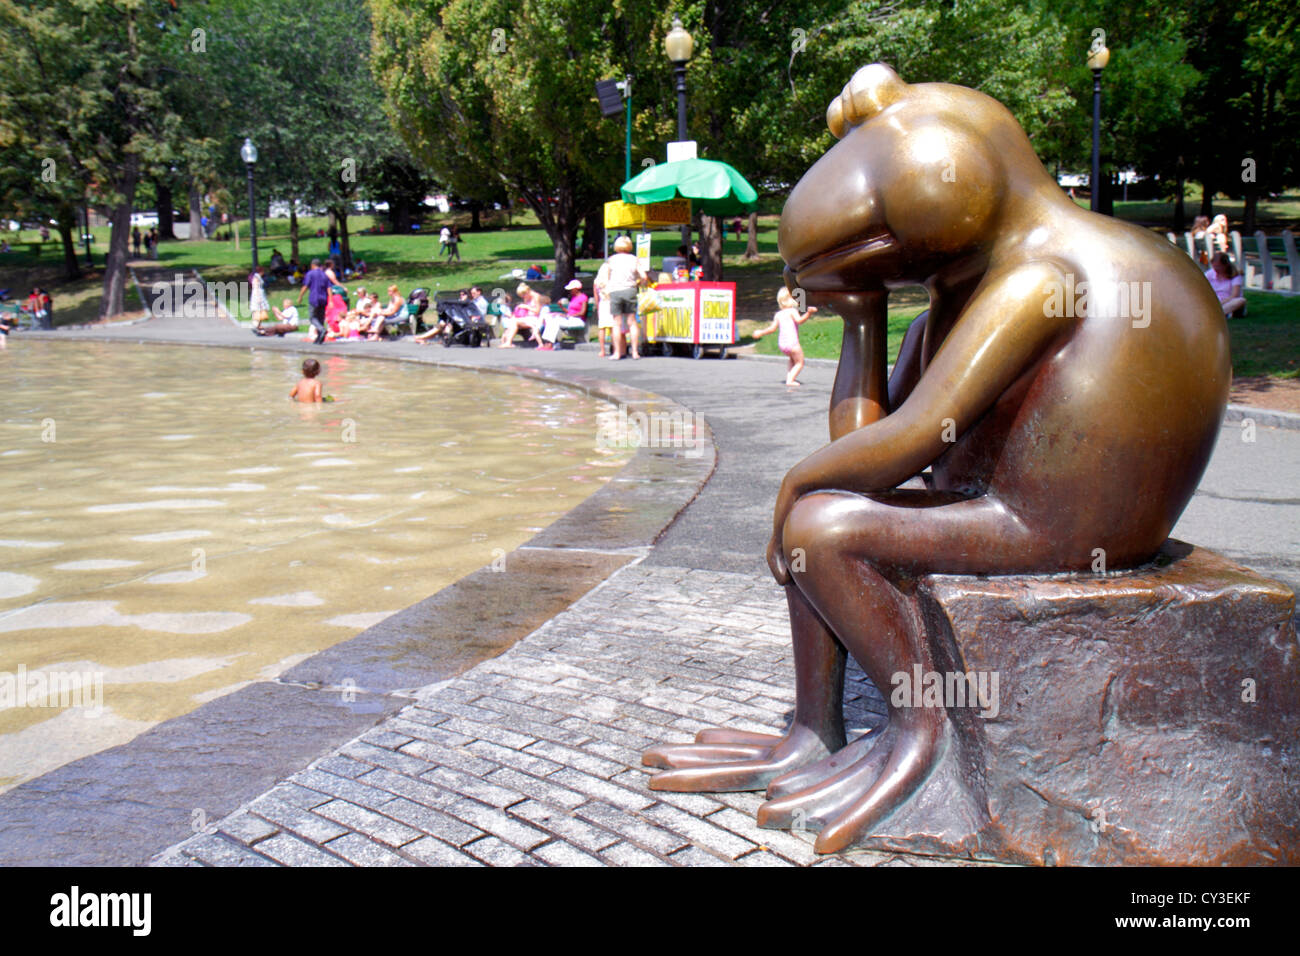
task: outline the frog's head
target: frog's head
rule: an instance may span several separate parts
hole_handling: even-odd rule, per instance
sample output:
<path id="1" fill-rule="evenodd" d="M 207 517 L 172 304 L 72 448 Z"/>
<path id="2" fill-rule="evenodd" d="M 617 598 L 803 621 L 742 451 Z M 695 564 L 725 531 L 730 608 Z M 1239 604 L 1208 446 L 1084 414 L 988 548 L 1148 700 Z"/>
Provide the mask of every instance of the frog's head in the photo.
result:
<path id="1" fill-rule="evenodd" d="M 875 64 L 860 68 L 826 112 L 831 132 L 840 140 L 808 170 L 789 195 L 779 228 L 779 248 L 793 282 L 810 291 L 846 292 L 877 288 L 888 283 L 920 282 L 990 242 L 1008 194 L 1009 164 L 999 151 L 1018 137 L 1023 146 L 1015 160 L 1032 151 L 1014 116 L 985 94 L 949 84 L 906 84 L 889 66 Z"/>

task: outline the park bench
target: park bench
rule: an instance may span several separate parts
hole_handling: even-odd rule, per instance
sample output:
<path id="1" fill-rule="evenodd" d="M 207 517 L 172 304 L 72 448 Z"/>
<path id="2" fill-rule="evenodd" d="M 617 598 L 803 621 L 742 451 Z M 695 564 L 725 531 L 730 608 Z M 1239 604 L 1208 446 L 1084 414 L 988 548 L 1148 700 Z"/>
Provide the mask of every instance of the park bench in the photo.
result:
<path id="1" fill-rule="evenodd" d="M 1290 230 L 1284 230 L 1281 236 L 1270 239 L 1259 229 L 1252 240 L 1244 240 L 1239 232 L 1234 230 L 1229 235 L 1229 248 L 1243 278 L 1244 287 L 1251 290 L 1293 294 L 1300 292 L 1293 277 L 1300 274 L 1300 258 L 1297 254 L 1294 236 Z M 1189 256 L 1199 263 L 1199 253 L 1205 252 L 1207 259 L 1215 253 L 1212 237 L 1206 234 L 1199 241 L 1188 231 L 1183 234 L 1181 244 Z M 1166 232 L 1167 239 L 1176 246 L 1180 245 L 1178 237 L 1172 232 Z"/>
<path id="2" fill-rule="evenodd" d="M 1258 290 L 1292 294 L 1297 291 L 1294 277 L 1300 269 L 1300 262 L 1296 261 L 1294 237 L 1289 230 L 1285 230 L 1280 238 L 1272 242 L 1261 230 L 1255 232 L 1255 248 L 1253 253 L 1247 252 L 1245 256 L 1243 272 L 1246 277 L 1246 287 Z"/>

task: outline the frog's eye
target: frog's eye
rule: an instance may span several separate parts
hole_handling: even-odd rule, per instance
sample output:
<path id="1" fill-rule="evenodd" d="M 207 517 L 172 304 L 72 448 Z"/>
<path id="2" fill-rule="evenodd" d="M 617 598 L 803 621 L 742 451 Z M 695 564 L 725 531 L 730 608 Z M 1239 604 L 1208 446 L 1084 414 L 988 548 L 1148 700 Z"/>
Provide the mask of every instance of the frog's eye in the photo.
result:
<path id="1" fill-rule="evenodd" d="M 886 64 L 877 63 L 860 68 L 845 86 L 839 97 L 832 101 L 827 110 L 827 121 L 831 132 L 837 138 L 842 138 L 849 130 L 905 96 L 908 85 Z"/>

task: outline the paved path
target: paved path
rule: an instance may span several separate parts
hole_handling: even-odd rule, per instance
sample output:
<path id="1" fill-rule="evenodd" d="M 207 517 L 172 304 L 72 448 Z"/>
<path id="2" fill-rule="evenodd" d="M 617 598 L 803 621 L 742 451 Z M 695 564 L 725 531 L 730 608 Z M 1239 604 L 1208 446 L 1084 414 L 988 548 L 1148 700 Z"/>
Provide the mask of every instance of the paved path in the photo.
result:
<path id="1" fill-rule="evenodd" d="M 717 446 L 717 469 L 703 490 L 656 543 L 501 654 L 452 679 L 433 682 L 377 711 L 366 728 L 292 766 L 274 784 L 240 796 L 235 811 L 200 818 L 202 832 L 157 842 L 160 864 L 690 864 L 917 864 L 931 861 L 861 851 L 815 861 L 810 835 L 758 830 L 752 822 L 759 795 L 681 795 L 650 792 L 638 760 L 642 748 L 664 740 L 686 740 L 699 727 L 720 724 L 765 731 L 783 725 L 793 700 L 784 605 L 762 562 L 776 490 L 786 469 L 824 442 L 826 404 L 834 369 L 810 366 L 802 390 L 786 392 L 779 363 L 660 358 L 610 363 L 591 351 L 455 350 L 382 342 L 333 346 L 331 351 L 428 361 L 438 359 L 487 368 L 518 367 L 605 378 L 669 396 L 706 417 Z M 1293 488 L 1300 469 L 1300 432 L 1232 423 L 1224 426 L 1207 475 L 1174 534 L 1299 587 L 1300 505 Z M 304 343 L 254 340 L 250 333 L 213 321 L 160 318 L 142 325 L 95 333 L 104 339 L 314 350 Z M 861 728 L 878 719 L 884 707 L 870 684 L 854 673 L 850 685 L 851 721 Z M 268 712 L 259 733 L 271 738 L 295 733 Z M 323 678 L 314 685 L 321 696 L 332 691 Z"/>

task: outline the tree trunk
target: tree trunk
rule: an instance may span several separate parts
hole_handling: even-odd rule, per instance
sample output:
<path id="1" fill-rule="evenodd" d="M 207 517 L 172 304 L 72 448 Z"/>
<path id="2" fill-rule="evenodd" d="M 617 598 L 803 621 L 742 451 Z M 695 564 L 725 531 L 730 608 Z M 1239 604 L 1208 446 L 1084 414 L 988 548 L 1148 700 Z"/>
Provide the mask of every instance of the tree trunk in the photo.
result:
<path id="1" fill-rule="evenodd" d="M 1174 230 L 1177 234 L 1186 231 L 1186 214 L 1184 196 L 1186 182 L 1184 178 L 1180 175 L 1177 180 L 1177 190 L 1175 198 L 1174 219 Z"/>
<path id="2" fill-rule="evenodd" d="M 159 239 L 175 241 L 173 218 L 173 193 L 171 186 L 160 181 L 155 181 L 155 187 L 157 199 L 159 226 L 158 224 Z"/>
<path id="3" fill-rule="evenodd" d="M 481 209 L 482 205 L 479 200 L 471 200 L 471 207 L 472 222 L 470 227 L 472 231 L 477 231 L 481 229 Z"/>
<path id="4" fill-rule="evenodd" d="M 602 237 L 604 226 L 603 207 L 597 205 L 584 217 L 583 234 L 583 241 L 577 258 L 588 259 L 596 259 L 603 258 Z"/>
<path id="5" fill-rule="evenodd" d="M 130 222 L 136 188 L 139 176 L 139 160 L 137 154 L 131 153 L 125 158 L 123 178 L 115 184 L 115 190 L 122 198 L 121 203 L 112 209 L 110 219 L 112 228 L 109 249 L 106 259 L 102 296 L 100 304 L 99 317 L 104 320 L 124 312 L 124 297 L 127 261 L 129 256 Z"/>
<path id="6" fill-rule="evenodd" d="M 299 251 L 299 230 L 298 219 L 296 213 L 296 199 L 290 198 L 290 227 L 291 261 L 298 261 Z"/>
<path id="7" fill-rule="evenodd" d="M 75 279 L 81 277 L 81 270 L 78 262 L 76 244 L 73 231 L 78 221 L 76 209 L 70 204 L 65 203 L 59 207 L 57 218 L 57 227 L 63 247 L 64 259 L 64 277 L 70 279 Z"/>
<path id="8" fill-rule="evenodd" d="M 339 264 L 341 269 L 351 269 L 353 265 L 348 227 L 348 220 L 347 207 L 343 206 L 338 218 L 339 224 L 338 236 L 339 236 L 342 262 Z"/>
<path id="9" fill-rule="evenodd" d="M 700 251 L 702 270 L 703 281 L 722 281 L 723 275 L 721 220 L 717 217 L 704 215 L 700 217 Z"/>
<path id="10" fill-rule="evenodd" d="M 1113 216 L 1115 173 L 1102 172 L 1100 187 L 1100 203 L 1098 209 L 1099 213 L 1109 216 Z"/>
<path id="11" fill-rule="evenodd" d="M 1252 185 L 1245 194 L 1243 217 L 1242 234 L 1248 236 L 1252 236 L 1256 229 L 1256 222 L 1259 191 Z"/>
<path id="12" fill-rule="evenodd" d="M 1213 220 L 1213 196 L 1215 191 L 1209 183 L 1205 181 L 1202 188 L 1202 193 L 1201 206 L 1199 214 Z"/>
<path id="13" fill-rule="evenodd" d="M 189 240 L 204 238 L 201 221 L 202 217 L 201 200 L 200 194 L 196 183 L 192 180 L 188 186 L 189 232 Z"/>
<path id="14" fill-rule="evenodd" d="M 757 227 L 758 215 L 756 211 L 749 214 L 747 240 L 746 249 L 744 255 L 745 259 L 751 261 L 757 260 L 759 256 L 757 241 Z"/>
<path id="15" fill-rule="evenodd" d="M 550 293 L 553 303 L 566 294 L 564 286 L 574 277 L 576 256 L 576 234 L 577 230 L 576 221 L 564 225 L 560 228 L 558 236 L 554 239 L 554 245 L 556 269 Z"/>

